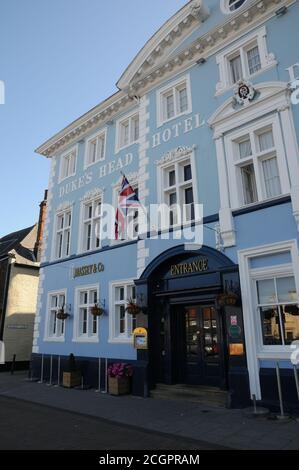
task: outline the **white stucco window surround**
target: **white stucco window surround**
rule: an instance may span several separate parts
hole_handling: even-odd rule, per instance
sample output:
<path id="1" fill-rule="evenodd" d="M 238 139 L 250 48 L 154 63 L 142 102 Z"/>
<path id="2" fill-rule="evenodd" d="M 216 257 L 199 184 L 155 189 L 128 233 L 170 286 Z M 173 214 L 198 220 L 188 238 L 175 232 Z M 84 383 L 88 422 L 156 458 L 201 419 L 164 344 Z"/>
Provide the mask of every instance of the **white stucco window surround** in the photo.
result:
<path id="1" fill-rule="evenodd" d="M 157 90 L 156 95 L 157 119 L 157 128 L 168 122 L 174 119 L 192 112 L 192 103 L 191 92 L 190 75 L 186 74 L 185 76 L 179 78 Z"/>
<path id="2" fill-rule="evenodd" d="M 298 305 L 299 301 L 298 295 L 299 289 L 299 254 L 297 240 L 292 240 L 239 251 L 238 255 L 242 296 L 244 327 L 251 394 L 255 394 L 257 399 L 261 399 L 261 393 L 259 375 L 259 359 L 280 360 L 290 360 L 292 350 L 285 340 L 280 340 L 280 344 L 274 344 L 266 345 L 263 336 L 263 326 L 260 304 L 269 303 L 264 300 L 259 299 L 259 287 L 264 283 L 263 289 L 267 292 L 271 292 L 269 285 L 273 284 L 273 287 L 278 281 L 282 284 L 289 282 L 291 299 L 286 299 L 282 302 L 278 299 L 271 298 L 272 308 L 277 311 L 281 303 L 294 304 Z M 268 257 L 282 254 L 288 253 L 292 262 L 290 263 L 252 269 L 252 261 L 262 257 Z M 286 329 L 282 323 L 281 315 L 277 315 L 277 320 L 278 324 L 277 329 L 281 329 L 287 335 Z M 298 335 L 298 325 L 293 325 L 296 330 Z"/>
<path id="3" fill-rule="evenodd" d="M 101 232 L 102 228 L 101 224 L 102 220 L 103 192 L 101 188 L 94 188 L 94 189 L 86 193 L 81 200 L 79 219 L 78 244 L 77 251 L 79 253 L 91 252 L 100 249 L 102 241 L 101 238 Z"/>
<path id="4" fill-rule="evenodd" d="M 134 329 L 136 328 L 136 317 L 129 314 L 126 310 L 128 300 L 136 301 L 136 291 L 133 279 L 127 279 L 125 280 L 112 281 L 109 285 L 109 343 L 127 343 L 132 344 L 133 338 L 132 334 Z"/>
<path id="5" fill-rule="evenodd" d="M 105 160 L 106 152 L 107 128 L 98 131 L 86 139 L 85 148 L 84 165 L 84 169 L 89 167 L 100 161 Z"/>
<path id="6" fill-rule="evenodd" d="M 268 53 L 267 42 L 266 38 L 267 34 L 266 27 L 262 27 L 239 41 L 232 44 L 226 48 L 216 56 L 216 60 L 219 70 L 219 81 L 216 86 L 216 96 L 225 92 L 234 87 L 238 80 L 252 78 L 277 64 L 273 53 Z"/>
<path id="7" fill-rule="evenodd" d="M 74 307 L 73 338 L 72 342 L 83 342 L 81 343 L 90 342 L 99 342 L 99 338 L 100 318 L 92 315 L 91 310 L 92 307 L 100 302 L 99 291 L 99 284 L 89 284 L 91 285 L 79 286 L 75 289 Z"/>
<path id="8" fill-rule="evenodd" d="M 68 258 L 70 256 L 71 244 L 72 223 L 73 207 L 73 203 L 66 201 L 56 208 L 54 216 L 52 245 L 51 256 L 52 261 L 60 259 Z"/>
<path id="9" fill-rule="evenodd" d="M 234 13 L 240 9 L 248 3 L 247 0 L 220 0 L 221 11 L 225 14 L 230 14 Z"/>
<path id="10" fill-rule="evenodd" d="M 66 324 L 64 320 L 59 320 L 57 317 L 58 310 L 62 308 L 62 307 L 66 308 L 67 302 L 67 289 L 62 289 L 60 290 L 48 292 L 47 301 L 46 319 L 45 324 L 44 341 L 55 342 L 65 342 L 65 330 Z"/>
<path id="11" fill-rule="evenodd" d="M 198 182 L 196 169 L 195 152 L 195 147 L 183 149 L 180 148 L 169 151 L 161 160 L 156 161 L 157 169 L 157 198 L 158 204 L 164 204 L 169 210 L 169 221 L 165 221 L 166 225 L 169 223 L 172 228 L 180 228 L 182 224 L 187 225 L 194 221 L 196 217 L 194 205 L 199 203 L 198 190 Z"/>
<path id="12" fill-rule="evenodd" d="M 139 142 L 139 126 L 140 128 L 139 119 L 139 113 L 136 109 L 123 116 L 116 121 L 116 126 L 115 149 L 115 153 L 117 153 L 121 150 L 130 146 L 135 143 Z"/>
<path id="13" fill-rule="evenodd" d="M 77 162 L 78 154 L 78 144 L 76 144 L 76 145 L 69 149 L 60 155 L 59 161 L 60 159 L 59 174 L 58 183 L 60 183 L 70 177 L 74 176 L 76 173 Z"/>
<path id="14" fill-rule="evenodd" d="M 266 82 L 255 85 L 256 97 L 246 105 L 236 107 L 233 96 L 217 109 L 208 122 L 214 131 L 220 192 L 220 209 L 219 214 L 221 235 L 225 247 L 234 246 L 236 241 L 232 211 L 247 206 L 259 203 L 289 194 L 291 195 L 293 214 L 299 230 L 299 153 L 296 133 L 294 125 L 289 91 L 286 82 Z M 246 200 L 244 196 L 244 183 L 251 187 L 250 191 L 256 195 Z M 245 176 L 241 171 L 245 167 Z"/>

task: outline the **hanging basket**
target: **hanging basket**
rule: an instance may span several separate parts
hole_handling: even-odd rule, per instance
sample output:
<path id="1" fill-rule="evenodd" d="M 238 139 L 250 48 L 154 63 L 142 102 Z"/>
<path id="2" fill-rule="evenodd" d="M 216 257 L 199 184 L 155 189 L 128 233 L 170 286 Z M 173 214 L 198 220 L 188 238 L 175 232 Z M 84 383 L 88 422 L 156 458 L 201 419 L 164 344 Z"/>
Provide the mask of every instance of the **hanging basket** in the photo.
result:
<path id="1" fill-rule="evenodd" d="M 142 308 L 134 302 L 133 301 L 129 301 L 126 308 L 126 312 L 132 315 L 137 315 L 142 312 Z"/>
<path id="2" fill-rule="evenodd" d="M 56 316 L 58 318 L 56 319 L 62 320 L 66 320 L 69 316 L 69 314 L 65 312 L 63 308 L 61 309 L 59 309 Z"/>
<path id="3" fill-rule="evenodd" d="M 237 294 L 228 292 L 230 293 L 223 293 L 219 294 L 217 298 L 217 302 L 219 306 L 225 306 L 225 305 L 229 306 L 236 305 L 239 299 L 239 297 Z"/>
<path id="4" fill-rule="evenodd" d="M 98 305 L 96 303 L 92 308 L 91 306 L 90 312 L 93 316 L 98 317 L 103 315 L 104 313 L 104 309 Z"/>

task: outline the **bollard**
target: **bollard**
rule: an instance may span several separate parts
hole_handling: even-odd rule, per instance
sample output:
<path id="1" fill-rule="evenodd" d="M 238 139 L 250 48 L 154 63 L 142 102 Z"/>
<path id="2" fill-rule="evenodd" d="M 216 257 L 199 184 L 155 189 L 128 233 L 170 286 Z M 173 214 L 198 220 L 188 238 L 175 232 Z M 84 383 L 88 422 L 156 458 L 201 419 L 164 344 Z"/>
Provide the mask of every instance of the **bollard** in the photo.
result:
<path id="1" fill-rule="evenodd" d="M 59 387 L 60 385 L 60 356 L 58 356 L 58 364 L 57 368 L 58 366 L 57 373 L 57 385 L 56 383 L 55 387 Z"/>
<path id="2" fill-rule="evenodd" d="M 108 372 L 107 374 L 108 366 L 108 361 L 106 357 L 105 360 L 105 389 L 100 393 L 104 393 L 107 394 L 108 390 Z"/>
<path id="3" fill-rule="evenodd" d="M 43 383 L 44 365 L 44 356 L 42 353 L 41 368 L 41 376 L 40 381 L 37 382 L 41 384 Z"/>
<path id="4" fill-rule="evenodd" d="M 98 390 L 97 388 L 96 393 L 102 392 L 101 391 L 101 358 L 99 358 L 98 361 Z"/>
<path id="5" fill-rule="evenodd" d="M 12 376 L 14 373 L 15 367 L 16 357 L 16 353 L 15 355 L 14 353 L 13 358 L 11 365 L 11 370 L 10 372 Z"/>
<path id="6" fill-rule="evenodd" d="M 276 366 L 276 370 L 277 382 L 279 398 L 280 406 L 280 415 L 277 415 L 277 419 L 282 420 L 289 419 L 289 416 L 284 413 L 283 401 L 281 385 L 280 373 L 279 364 L 277 361 Z"/>

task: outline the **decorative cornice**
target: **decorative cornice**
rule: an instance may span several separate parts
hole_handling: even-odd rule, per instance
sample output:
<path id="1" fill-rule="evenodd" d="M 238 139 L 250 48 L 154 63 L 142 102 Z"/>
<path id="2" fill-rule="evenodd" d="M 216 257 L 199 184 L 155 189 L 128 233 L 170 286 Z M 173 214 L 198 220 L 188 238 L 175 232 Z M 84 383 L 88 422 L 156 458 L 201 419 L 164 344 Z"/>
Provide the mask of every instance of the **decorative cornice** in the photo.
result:
<path id="1" fill-rule="evenodd" d="M 85 202 L 95 198 L 99 196 L 102 196 L 104 189 L 103 191 L 103 188 L 96 187 L 98 188 L 93 188 L 93 189 L 86 192 L 80 200 Z"/>
<path id="2" fill-rule="evenodd" d="M 130 184 L 132 183 L 134 184 L 138 181 L 138 177 L 139 175 L 138 171 L 133 172 L 127 173 L 126 172 L 126 177 Z M 123 176 L 121 175 L 116 182 L 115 182 L 111 184 L 112 188 L 118 188 L 121 184 L 121 183 Z"/>
<path id="3" fill-rule="evenodd" d="M 192 145 L 194 146 L 180 146 L 174 149 L 169 151 L 165 154 L 162 156 L 160 160 L 156 160 L 155 163 L 158 166 L 171 162 L 183 156 L 188 155 L 193 152 L 196 147 L 196 145 Z"/>
<path id="4" fill-rule="evenodd" d="M 74 205 L 74 201 L 64 201 L 56 208 L 56 212 L 61 212 L 65 211 L 69 209 Z"/>

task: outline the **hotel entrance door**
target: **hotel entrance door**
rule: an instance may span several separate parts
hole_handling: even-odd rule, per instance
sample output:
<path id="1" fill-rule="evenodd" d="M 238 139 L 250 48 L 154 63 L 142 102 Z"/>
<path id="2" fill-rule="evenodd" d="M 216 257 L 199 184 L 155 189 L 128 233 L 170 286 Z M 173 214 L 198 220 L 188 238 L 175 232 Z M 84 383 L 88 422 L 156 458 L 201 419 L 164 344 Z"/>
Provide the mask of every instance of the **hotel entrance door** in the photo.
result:
<path id="1" fill-rule="evenodd" d="M 175 308 L 174 315 L 176 319 L 175 323 L 179 328 L 172 329 L 174 334 L 173 341 L 173 350 L 175 354 L 179 353 L 181 357 L 177 359 L 180 364 L 180 377 L 176 378 L 183 383 L 192 384 L 218 386 L 220 387 L 223 382 L 222 330 L 220 322 L 219 314 L 215 307 L 211 305 L 195 305 L 195 306 Z"/>

